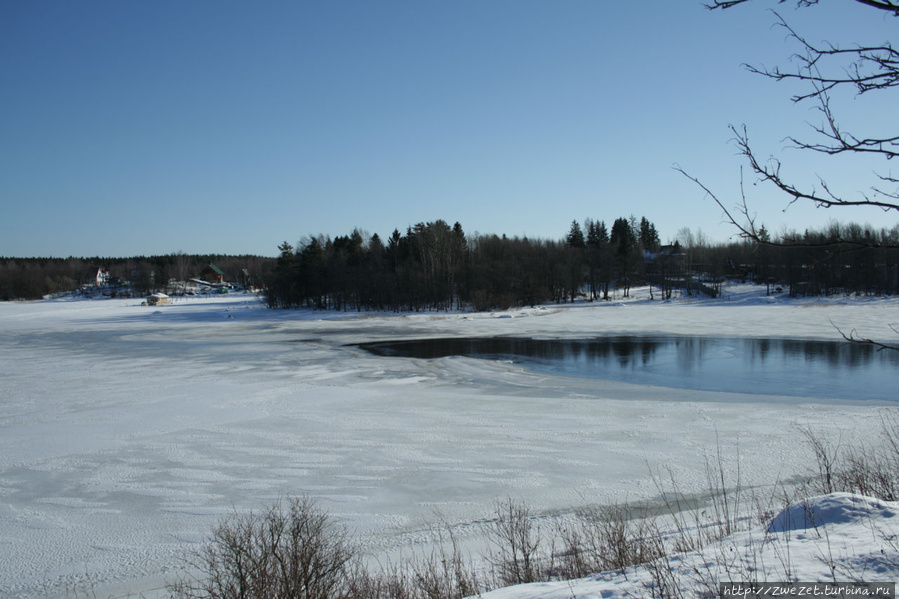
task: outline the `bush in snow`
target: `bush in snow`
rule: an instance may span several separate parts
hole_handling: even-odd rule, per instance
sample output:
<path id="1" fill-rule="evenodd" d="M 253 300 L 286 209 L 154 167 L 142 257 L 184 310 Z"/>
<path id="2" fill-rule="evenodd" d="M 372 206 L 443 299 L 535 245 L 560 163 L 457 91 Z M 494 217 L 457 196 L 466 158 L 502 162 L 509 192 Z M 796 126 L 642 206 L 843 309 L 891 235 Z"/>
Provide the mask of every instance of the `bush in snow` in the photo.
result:
<path id="1" fill-rule="evenodd" d="M 261 599 L 287 597 L 295 599 L 348 599 L 348 568 L 357 553 L 348 541 L 345 530 L 337 526 L 307 498 L 291 498 L 286 506 L 279 502 L 263 513 L 235 514 L 218 525 L 193 565 L 200 573 L 199 577 L 178 582 L 170 588 L 175 597 L 182 599 Z"/>

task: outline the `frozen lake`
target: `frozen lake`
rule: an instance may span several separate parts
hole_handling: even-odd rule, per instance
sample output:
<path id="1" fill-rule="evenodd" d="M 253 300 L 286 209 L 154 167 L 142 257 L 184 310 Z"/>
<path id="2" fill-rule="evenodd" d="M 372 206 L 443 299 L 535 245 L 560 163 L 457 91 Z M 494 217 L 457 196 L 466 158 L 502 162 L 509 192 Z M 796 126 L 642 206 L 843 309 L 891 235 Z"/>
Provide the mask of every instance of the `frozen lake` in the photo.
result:
<path id="1" fill-rule="evenodd" d="M 739 287 L 715 301 L 652 303 L 637 291 L 632 301 L 545 307 L 497 314 L 350 314 L 267 310 L 251 295 L 193 299 L 158 308 L 141 307 L 138 300 L 56 301 L 0 304 L 0 597 L 155 596 L 220 518 L 234 510 L 260 509 L 287 495 L 309 494 L 354 532 L 371 552 L 401 552 L 431 542 L 438 516 L 452 525 L 463 543 L 478 538 L 495 501 L 514 496 L 550 518 L 585 503 L 653 499 L 658 492 L 653 473 L 674 477 L 684 492 L 701 494 L 706 488 L 705 460 L 721 448 L 723 465 L 746 486 L 767 488 L 805 476 L 812 470 L 811 453 L 801 439 L 805 427 L 839 440 L 867 439 L 879 428 L 893 402 L 806 398 L 785 390 L 778 396 L 679 389 L 618 381 L 581 379 L 527 369 L 518 364 L 454 356 L 425 360 L 376 356 L 348 344 L 441 337 L 518 337 L 573 340 L 599 336 L 679 336 L 839 340 L 832 323 L 865 336 L 892 341 L 888 323 L 899 323 L 899 303 L 891 299 L 814 301 L 764 297 L 764 288 Z"/>
<path id="2" fill-rule="evenodd" d="M 689 337 L 612 336 L 592 339 L 544 339 L 509 337 L 440 338 L 364 343 L 360 347 L 380 356 L 433 359 L 451 356 L 464 356 L 489 360 L 510 361 L 531 370 L 567 376 L 618 381 L 644 385 L 733 393 L 829 399 L 899 400 L 899 352 L 879 351 L 873 346 L 834 341 L 768 338 L 748 339 Z"/>

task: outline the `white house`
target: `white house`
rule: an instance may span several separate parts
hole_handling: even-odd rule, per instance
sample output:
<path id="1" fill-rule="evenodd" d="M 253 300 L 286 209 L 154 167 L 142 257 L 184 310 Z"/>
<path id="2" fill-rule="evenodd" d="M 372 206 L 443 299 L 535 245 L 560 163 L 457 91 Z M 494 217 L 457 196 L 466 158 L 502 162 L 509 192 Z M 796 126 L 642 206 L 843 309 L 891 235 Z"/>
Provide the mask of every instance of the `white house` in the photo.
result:
<path id="1" fill-rule="evenodd" d="M 89 276 L 89 280 L 91 280 L 98 286 L 104 286 L 108 283 L 109 279 L 109 274 L 108 269 L 100 267 L 92 267 L 91 272 Z"/>

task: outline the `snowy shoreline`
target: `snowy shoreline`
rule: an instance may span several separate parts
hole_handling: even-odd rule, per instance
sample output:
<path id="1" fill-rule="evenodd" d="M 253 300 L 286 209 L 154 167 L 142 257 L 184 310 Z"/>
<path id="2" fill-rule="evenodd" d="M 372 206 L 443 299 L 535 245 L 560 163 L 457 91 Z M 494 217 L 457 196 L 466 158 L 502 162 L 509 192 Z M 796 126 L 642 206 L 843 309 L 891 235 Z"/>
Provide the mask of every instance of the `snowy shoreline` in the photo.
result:
<path id="1" fill-rule="evenodd" d="M 739 469 L 745 485 L 761 487 L 807 475 L 814 465 L 797 432 L 804 426 L 848 441 L 862 439 L 881 425 L 885 402 L 815 401 L 687 391 L 541 375 L 511 365 L 460 358 L 401 360 L 373 356 L 346 344 L 375 340 L 436 336 L 510 335 L 567 338 L 606 333 L 840 339 L 839 329 L 894 342 L 887 324 L 899 322 L 899 301 L 893 298 L 766 299 L 763 287 L 736 286 L 720 300 L 649 301 L 644 297 L 608 303 L 536 307 L 499 314 L 431 313 L 396 315 L 266 310 L 250 295 L 189 300 L 162 307 L 141 307 L 138 300 L 52 301 L 0 304 L 0 553 L 0 597 L 57 597 L 90 588 L 100 596 L 151 595 L 180 568 L 180 557 L 201 541 L 218 519 L 233 510 L 261 509 L 282 495 L 310 494 L 375 550 L 394 551 L 426 542 L 435 509 L 460 528 L 485 516 L 496 498 L 516 496 L 541 511 L 562 513 L 584 503 L 651 499 L 656 493 L 648 468 L 671 468 L 686 492 L 701 493 L 705 486 L 704 459 L 721 443 L 726 468 Z"/>

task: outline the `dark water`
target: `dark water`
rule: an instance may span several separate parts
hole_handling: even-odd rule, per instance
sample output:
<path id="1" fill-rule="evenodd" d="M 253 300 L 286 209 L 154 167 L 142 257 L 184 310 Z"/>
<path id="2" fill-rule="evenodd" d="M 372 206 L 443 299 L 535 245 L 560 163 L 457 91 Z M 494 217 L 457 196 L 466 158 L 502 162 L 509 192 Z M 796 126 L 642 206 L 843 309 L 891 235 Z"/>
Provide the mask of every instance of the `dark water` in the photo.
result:
<path id="1" fill-rule="evenodd" d="M 492 360 L 509 360 L 535 371 L 582 378 L 591 378 L 675 388 L 830 399 L 899 400 L 899 353 L 842 341 L 838 342 L 773 339 L 748 339 L 634 336 L 573 340 L 549 340 L 503 337 L 432 339 L 370 343 L 359 346 L 377 355 L 429 359 L 450 356 L 464 356 Z"/>

